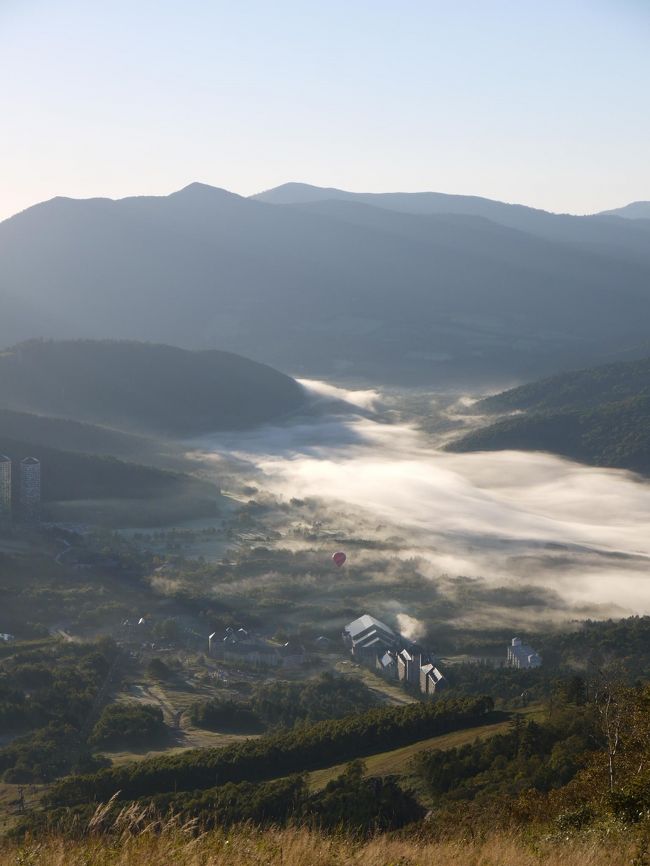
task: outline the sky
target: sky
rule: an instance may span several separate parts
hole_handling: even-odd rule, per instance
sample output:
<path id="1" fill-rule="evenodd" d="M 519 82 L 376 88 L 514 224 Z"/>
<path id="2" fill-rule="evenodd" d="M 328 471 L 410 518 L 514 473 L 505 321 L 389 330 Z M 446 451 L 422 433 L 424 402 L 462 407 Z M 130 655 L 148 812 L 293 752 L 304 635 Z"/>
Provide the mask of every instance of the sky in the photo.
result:
<path id="1" fill-rule="evenodd" d="M 650 198 L 650 0 L 271 0 L 56 0 L 0 0 L 0 219 L 57 194 L 76 197 L 166 194 L 197 180 L 247 195 L 293 180 L 360 191 L 430 190 L 484 196 L 562 212 L 587 213 Z"/>

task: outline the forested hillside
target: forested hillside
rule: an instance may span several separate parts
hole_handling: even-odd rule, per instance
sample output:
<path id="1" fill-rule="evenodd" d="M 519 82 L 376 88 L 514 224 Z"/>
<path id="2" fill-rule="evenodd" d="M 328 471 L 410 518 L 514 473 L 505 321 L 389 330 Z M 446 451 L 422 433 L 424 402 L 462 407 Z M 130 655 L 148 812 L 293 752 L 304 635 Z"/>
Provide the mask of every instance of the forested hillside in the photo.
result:
<path id="1" fill-rule="evenodd" d="M 16 463 L 28 456 L 38 457 L 42 464 L 42 497 L 44 502 L 105 499 L 157 499 L 167 497 L 185 496 L 214 501 L 218 491 L 214 486 L 185 474 L 164 470 L 149 466 L 121 460 L 111 456 L 87 454 L 55 449 L 6 437 L 0 429 L 0 453 L 10 456 Z M 17 471 L 13 475 L 14 485 L 18 484 L 19 475 Z"/>
<path id="2" fill-rule="evenodd" d="M 46 341 L 34 340 L 17 346 L 0 354 L 0 408 L 66 418 L 133 431 L 184 436 L 220 430 L 247 427 L 279 417 L 300 407 L 304 392 L 293 379 L 265 365 L 225 352 L 215 351 L 192 352 L 168 346 L 116 341 Z"/>
<path id="3" fill-rule="evenodd" d="M 122 432 L 106 427 L 38 414 L 0 409 L 0 434 L 2 438 L 24 443 L 22 450 L 29 451 L 31 445 L 89 454 L 106 454 L 133 459 L 148 457 L 161 445 L 150 438 Z"/>
<path id="4" fill-rule="evenodd" d="M 343 760 L 352 760 L 389 747 L 396 747 L 444 732 L 460 729 L 484 722 L 492 707 L 491 698 L 452 698 L 433 704 L 414 703 L 404 707 L 377 708 L 339 720 L 330 720 L 216 750 L 205 750 L 148 760 L 118 768 L 107 769 L 96 774 L 62 781 L 51 791 L 50 802 L 56 806 L 107 800 L 117 794 L 119 799 L 125 800 L 165 793 L 212 788 L 216 783 L 262 781 L 324 767 Z"/>
<path id="5" fill-rule="evenodd" d="M 482 400 L 474 407 L 477 412 L 503 416 L 489 425 L 476 430 L 448 445 L 450 451 L 468 451 L 512 449 L 550 451 L 587 464 L 630 469 L 645 474 L 650 474 L 650 358 L 563 374 L 507 391 Z"/>
<path id="6" fill-rule="evenodd" d="M 650 357 L 638 360 L 611 364 L 564 373 L 517 387 L 481 400 L 476 407 L 479 411 L 495 412 L 519 410 L 541 411 L 597 408 L 610 403 L 616 403 L 631 398 L 650 396 Z"/>

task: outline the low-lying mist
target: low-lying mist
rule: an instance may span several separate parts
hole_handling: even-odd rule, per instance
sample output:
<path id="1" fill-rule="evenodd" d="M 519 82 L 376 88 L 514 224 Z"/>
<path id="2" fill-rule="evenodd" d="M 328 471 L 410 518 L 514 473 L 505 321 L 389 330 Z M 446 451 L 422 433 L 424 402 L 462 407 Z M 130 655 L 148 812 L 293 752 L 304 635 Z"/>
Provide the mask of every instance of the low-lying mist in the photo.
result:
<path id="1" fill-rule="evenodd" d="M 650 486 L 632 474 L 617 470 L 587 467 L 546 454 L 509 451 L 465 454 L 445 453 L 413 423 L 401 421 L 395 411 L 381 412 L 387 405 L 377 392 L 348 392 L 323 383 L 302 383 L 314 393 L 314 413 L 280 426 L 267 426 L 256 431 L 208 437 L 195 444 L 211 460 L 236 459 L 261 490 L 281 499 L 304 498 L 319 500 L 325 513 L 353 514 L 366 537 L 392 541 L 393 553 L 404 560 L 416 557 L 425 562 L 427 575 L 434 581 L 445 575 L 484 579 L 488 586 L 536 586 L 560 602 L 562 616 L 650 613 Z M 449 412 L 430 400 L 431 412 Z"/>

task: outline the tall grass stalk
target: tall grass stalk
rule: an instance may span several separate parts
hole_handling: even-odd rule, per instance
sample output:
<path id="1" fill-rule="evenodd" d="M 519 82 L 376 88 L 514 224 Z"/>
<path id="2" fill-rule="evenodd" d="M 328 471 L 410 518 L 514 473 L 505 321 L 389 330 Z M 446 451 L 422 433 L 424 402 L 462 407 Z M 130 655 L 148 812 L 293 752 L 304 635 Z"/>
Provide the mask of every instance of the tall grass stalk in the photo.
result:
<path id="1" fill-rule="evenodd" d="M 520 833 L 497 833 L 483 840 L 433 841 L 404 833 L 399 836 L 378 836 L 361 842 L 343 834 L 328 835 L 304 828 L 263 829 L 247 826 L 200 833 L 194 822 L 182 823 L 173 816 L 164 820 L 156 819 L 148 809 L 127 806 L 109 823 L 110 804 L 97 810 L 85 832 L 77 838 L 54 833 L 38 839 L 0 841 L 0 866 L 540 866 L 627 866 L 639 862 L 634 842 L 618 839 L 564 839 L 532 844 Z"/>

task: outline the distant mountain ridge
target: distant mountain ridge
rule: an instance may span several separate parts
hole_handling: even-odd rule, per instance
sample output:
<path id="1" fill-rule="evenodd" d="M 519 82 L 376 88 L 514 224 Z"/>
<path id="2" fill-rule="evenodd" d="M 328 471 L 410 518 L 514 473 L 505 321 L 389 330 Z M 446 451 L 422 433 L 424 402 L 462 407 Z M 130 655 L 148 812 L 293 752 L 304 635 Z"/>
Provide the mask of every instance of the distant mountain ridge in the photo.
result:
<path id="1" fill-rule="evenodd" d="M 649 235 L 644 227 L 635 237 L 628 226 L 619 227 L 608 217 L 630 215 L 637 211 L 640 217 L 646 202 L 639 202 L 617 210 L 583 216 L 555 213 L 515 203 L 507 203 L 482 197 L 431 192 L 354 193 L 334 188 L 322 188 L 300 183 L 288 183 L 253 196 L 257 200 L 286 205 L 313 204 L 326 201 L 343 201 L 360 203 L 379 208 L 417 215 L 455 215 L 481 217 L 508 227 L 537 234 L 552 240 L 570 240 L 583 243 L 611 242 L 635 245 L 635 240 L 646 245 Z"/>
<path id="2" fill-rule="evenodd" d="M 601 212 L 601 215 L 611 215 L 631 219 L 643 219 L 650 220 L 650 201 L 636 201 L 622 207 L 606 211 Z"/>
<path id="3" fill-rule="evenodd" d="M 0 346 L 37 336 L 64 338 L 89 337 L 146 340 L 200 349 L 216 346 L 307 376 L 409 383 L 502 382 L 596 361 L 606 355 L 631 356 L 650 337 L 650 222 L 610 216 L 574 217 L 476 198 L 431 193 L 362 195 L 314 188 L 281 188 L 281 195 L 293 194 L 293 203 L 278 204 L 278 190 L 247 199 L 200 183 L 167 196 L 85 200 L 55 198 L 0 223 L 0 283 L 3 293 Z"/>
<path id="4" fill-rule="evenodd" d="M 650 476 L 650 357 L 639 361 L 614 364 L 563 374 L 516 388 L 484 399 L 473 407 L 476 412 L 507 415 L 451 443 L 448 447 L 453 451 L 503 450 L 507 449 L 549 451 L 589 464 L 630 469 Z"/>

